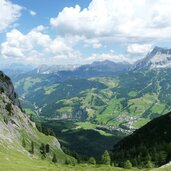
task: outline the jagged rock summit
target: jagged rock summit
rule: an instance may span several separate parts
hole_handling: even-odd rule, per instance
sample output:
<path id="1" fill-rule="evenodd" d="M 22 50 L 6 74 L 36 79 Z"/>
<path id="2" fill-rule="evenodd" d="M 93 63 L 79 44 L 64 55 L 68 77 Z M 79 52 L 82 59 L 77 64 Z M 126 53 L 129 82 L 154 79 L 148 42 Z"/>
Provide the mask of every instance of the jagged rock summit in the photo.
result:
<path id="1" fill-rule="evenodd" d="M 146 57 L 138 61 L 132 66 L 132 70 L 151 69 L 160 69 L 171 68 L 171 49 L 167 48 L 163 48 L 159 47 L 156 46 L 151 52 L 146 55 Z"/>

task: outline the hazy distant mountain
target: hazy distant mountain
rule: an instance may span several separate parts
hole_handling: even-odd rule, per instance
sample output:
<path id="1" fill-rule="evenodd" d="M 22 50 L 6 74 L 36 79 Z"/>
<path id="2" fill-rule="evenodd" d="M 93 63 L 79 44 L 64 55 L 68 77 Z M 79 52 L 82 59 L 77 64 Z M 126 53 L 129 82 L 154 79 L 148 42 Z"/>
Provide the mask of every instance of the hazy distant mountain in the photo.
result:
<path id="1" fill-rule="evenodd" d="M 171 49 L 167 48 L 156 47 L 149 53 L 148 53 L 146 57 L 138 61 L 134 64 L 132 68 L 133 70 L 150 69 L 158 69 L 167 68 L 171 68 Z"/>
<path id="2" fill-rule="evenodd" d="M 126 73 L 129 69 L 131 65 L 128 63 L 117 63 L 110 61 L 107 60 L 103 61 L 98 61 L 91 63 L 93 64 L 80 65 L 82 66 L 76 65 L 54 65 L 50 66 L 45 64 L 41 65 L 38 67 L 30 71 L 23 73 L 21 71 L 21 74 L 15 76 L 15 77 L 12 75 L 13 80 L 15 79 L 15 81 L 26 77 L 28 76 L 31 77 L 36 77 L 36 76 L 40 77 L 40 75 L 41 75 L 45 77 L 53 77 L 53 81 L 55 78 L 55 81 L 64 81 L 69 79 L 82 78 L 88 78 L 100 76 L 115 76 L 119 74 Z"/>
<path id="3" fill-rule="evenodd" d="M 37 74 L 56 74 L 60 71 L 71 71 L 78 67 L 78 65 L 53 65 L 49 66 L 49 65 L 44 64 L 39 66 L 34 70 Z"/>
<path id="4" fill-rule="evenodd" d="M 29 65 L 21 64 L 14 63 L 12 64 L 1 67 L 1 69 L 3 72 L 11 77 L 15 77 L 21 74 L 27 73 L 28 72 L 32 70 L 33 70 L 33 66 Z"/>
<path id="5" fill-rule="evenodd" d="M 77 74 L 82 74 L 84 76 L 107 76 L 112 75 L 118 73 L 122 73 L 128 71 L 128 70 L 130 66 L 130 64 L 126 63 L 117 63 L 107 60 L 103 61 L 96 61 L 91 64 L 83 65 L 76 69 L 74 72 L 77 76 Z"/>
<path id="6" fill-rule="evenodd" d="M 33 73 L 42 74 L 56 74 L 60 76 L 61 78 L 66 77 L 68 78 L 73 77 L 83 77 L 100 76 L 104 76 L 111 75 L 115 73 L 120 73 L 124 72 L 128 70 L 130 66 L 130 64 L 126 63 L 117 63 L 110 61 L 106 60 L 104 61 L 96 61 L 91 64 L 81 65 L 82 66 L 76 65 L 55 65 L 49 66 L 44 64 L 36 68 Z"/>

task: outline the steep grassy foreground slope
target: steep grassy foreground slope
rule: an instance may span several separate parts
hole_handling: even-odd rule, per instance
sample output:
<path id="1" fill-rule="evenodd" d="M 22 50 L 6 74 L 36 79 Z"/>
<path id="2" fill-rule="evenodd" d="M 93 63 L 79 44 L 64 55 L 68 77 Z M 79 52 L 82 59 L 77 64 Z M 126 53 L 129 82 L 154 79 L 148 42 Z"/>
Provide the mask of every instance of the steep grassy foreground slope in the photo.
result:
<path id="1" fill-rule="evenodd" d="M 171 167 L 170 166 L 162 168 L 156 169 L 138 169 L 134 168 L 130 169 L 129 170 L 120 168 L 103 165 L 96 165 L 96 166 L 85 164 L 79 164 L 75 166 L 69 165 L 56 164 L 56 165 L 49 162 L 49 161 L 37 159 L 33 159 L 26 157 L 28 156 L 23 155 L 20 153 L 9 153 L 10 157 L 8 158 L 3 155 L 5 154 L 0 152 L 0 166 L 1 166 L 0 170 L 5 171 L 141 171 L 170 171 Z"/>
<path id="2" fill-rule="evenodd" d="M 65 154 L 61 149 L 58 140 L 54 137 L 45 135 L 39 132 L 35 126 L 34 122 L 31 122 L 27 114 L 23 113 L 21 110 L 19 102 L 16 95 L 12 84 L 9 78 L 0 71 L 0 150 L 1 160 L 14 161 L 23 156 L 25 159 L 30 160 L 41 158 L 43 158 L 51 161 L 54 154 L 55 154 L 59 163 L 64 163 L 66 159 L 70 157 Z M 47 146 L 48 150 L 44 148 Z M 41 151 L 40 147 L 43 146 Z"/>
<path id="3" fill-rule="evenodd" d="M 18 155 L 16 154 L 11 157 L 12 158 L 4 159 L 4 154 L 2 154 L 2 156 L 0 152 L 0 167 L 1 166 L 0 170 L 5 171 L 127 171 L 124 169 L 111 167 L 109 166 L 100 166 L 102 165 L 97 166 L 89 165 L 85 164 L 73 166 L 72 165 L 68 165 L 56 164 L 56 165 L 44 160 L 33 159 L 29 159 L 29 158 L 25 156 L 20 154 Z M 132 169 L 136 171 L 138 169 Z"/>

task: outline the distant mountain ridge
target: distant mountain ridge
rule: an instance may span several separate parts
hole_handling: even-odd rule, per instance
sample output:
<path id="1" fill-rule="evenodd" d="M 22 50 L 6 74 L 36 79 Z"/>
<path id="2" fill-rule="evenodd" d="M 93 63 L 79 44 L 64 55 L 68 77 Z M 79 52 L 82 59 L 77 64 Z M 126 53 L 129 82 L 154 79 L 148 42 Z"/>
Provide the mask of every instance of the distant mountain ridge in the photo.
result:
<path id="1" fill-rule="evenodd" d="M 126 63 L 117 63 L 107 60 L 103 61 L 96 61 L 90 64 L 78 65 L 54 65 L 50 66 L 46 65 L 45 64 L 40 66 L 33 70 L 33 73 L 42 74 L 47 74 L 45 75 L 51 74 L 55 74 L 60 76 L 61 77 L 86 77 L 97 76 L 97 75 L 101 76 L 105 76 L 110 75 L 114 73 L 120 73 L 124 72 L 128 70 L 130 66 L 130 64 Z"/>
<path id="2" fill-rule="evenodd" d="M 76 67 L 77 69 L 78 65 L 53 65 L 49 66 L 49 65 L 44 64 L 39 66 L 35 69 L 33 70 L 38 74 L 56 74 L 60 71 L 73 71 Z"/>
<path id="3" fill-rule="evenodd" d="M 1 71 L 2 69 L 4 73 L 11 77 L 16 77 L 16 76 L 30 72 L 32 69 L 33 71 L 33 66 L 24 64 L 12 63 L 14 64 L 11 64 L 1 67 Z"/>
<path id="4" fill-rule="evenodd" d="M 109 75 L 127 72 L 129 70 L 133 70 L 133 71 L 137 70 L 152 69 L 162 69 L 171 68 L 171 48 L 167 48 L 157 47 L 157 46 L 145 56 L 145 57 L 137 61 L 133 64 L 128 63 L 123 61 L 124 62 L 116 62 L 108 60 L 100 61 L 95 61 L 90 64 L 79 64 L 71 65 L 73 64 L 64 65 L 60 65 L 56 64 L 52 65 L 43 64 L 35 68 L 32 68 L 34 67 L 30 65 L 18 64 L 12 64 L 5 67 L 1 68 L 5 73 L 12 77 L 23 74 L 45 74 L 43 75 L 54 74 L 59 75 L 60 78 L 66 77 L 67 78 L 78 77 L 82 77 L 103 76 L 107 76 Z"/>
<path id="5" fill-rule="evenodd" d="M 117 63 L 112 61 L 106 60 L 102 61 L 96 61 L 91 64 L 83 65 L 75 69 L 74 73 L 77 74 L 79 73 L 83 75 L 84 76 L 88 77 L 95 76 L 106 76 L 114 74 L 121 73 L 128 71 L 128 70 L 130 66 L 130 64 L 128 63 Z"/>

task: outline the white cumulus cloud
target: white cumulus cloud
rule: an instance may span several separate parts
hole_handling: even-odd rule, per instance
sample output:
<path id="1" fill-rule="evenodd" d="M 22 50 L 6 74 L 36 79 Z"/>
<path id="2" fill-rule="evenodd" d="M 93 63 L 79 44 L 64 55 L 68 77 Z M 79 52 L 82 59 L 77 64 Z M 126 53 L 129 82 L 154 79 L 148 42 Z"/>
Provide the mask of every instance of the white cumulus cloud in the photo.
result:
<path id="1" fill-rule="evenodd" d="M 142 54 L 149 52 L 152 47 L 152 45 L 150 44 L 130 44 L 129 46 L 128 44 L 127 50 L 129 53 Z"/>
<path id="2" fill-rule="evenodd" d="M 81 41 L 85 41 L 84 37 L 77 36 L 73 37 L 67 36 L 69 37 L 64 37 L 58 36 L 53 39 L 47 34 L 43 32 L 45 28 L 41 25 L 31 30 L 26 34 L 21 33 L 19 30 L 15 29 L 12 30 L 6 34 L 6 41 L 2 43 L 0 47 L 0 51 L 1 61 L 4 61 L 4 63 L 10 62 L 22 63 L 26 63 L 34 65 L 47 64 L 51 65 L 52 64 L 79 64 L 90 63 L 94 61 L 98 61 L 109 60 L 116 62 L 120 62 L 124 61 L 127 62 L 131 62 L 125 56 L 118 54 L 111 50 L 109 53 L 101 53 L 103 54 L 95 53 L 91 54 L 89 57 L 85 56 L 73 47 L 78 44 L 77 43 Z M 98 48 L 98 42 L 95 39 L 91 42 L 87 42 L 87 44 L 97 44 L 94 48 Z"/>
<path id="3" fill-rule="evenodd" d="M 31 16 L 34 16 L 38 14 L 35 12 L 35 11 L 31 10 L 29 11 Z"/>
<path id="4" fill-rule="evenodd" d="M 117 63 L 121 62 L 125 62 L 130 63 L 134 61 L 131 61 L 126 57 L 125 56 L 120 54 L 116 54 L 115 52 L 111 51 L 108 53 L 104 53 L 100 54 L 96 53 L 92 54 L 90 57 L 82 59 L 84 60 L 84 63 L 92 63 L 94 61 L 100 61 L 109 60 Z"/>
<path id="5" fill-rule="evenodd" d="M 83 35 L 89 38 L 103 38 L 109 39 L 113 38 L 114 41 L 125 41 L 135 43 L 141 42 L 145 40 L 147 41 L 155 39 L 170 39 L 171 37 L 171 1 L 169 0 L 121 0 L 92 0 L 88 7 L 83 9 L 78 5 L 74 7 L 67 7 L 62 10 L 57 16 L 50 19 L 50 25 L 57 29 L 58 33 L 63 34 L 70 34 Z"/>
<path id="6" fill-rule="evenodd" d="M 14 4 L 8 0 L 0 0 L 0 14 L 1 12 L 0 17 L 0 32 L 4 31 L 7 28 L 16 21 L 18 21 L 16 20 L 20 17 L 22 8 L 21 6 Z"/>
<path id="7" fill-rule="evenodd" d="M 21 33 L 18 29 L 14 29 L 6 34 L 6 41 L 1 44 L 1 50 L 0 48 L 2 59 L 3 60 L 17 62 L 29 63 L 31 64 L 38 65 L 43 63 L 50 64 L 58 64 L 70 62 L 71 63 L 76 63 L 77 59 L 78 61 L 80 56 L 79 52 L 73 49 L 72 46 L 71 42 L 59 36 L 53 39 L 51 39 L 49 35 L 43 33 L 39 30 L 43 30 L 43 26 L 38 26 L 38 27 L 30 31 L 29 33 L 25 34 Z"/>

